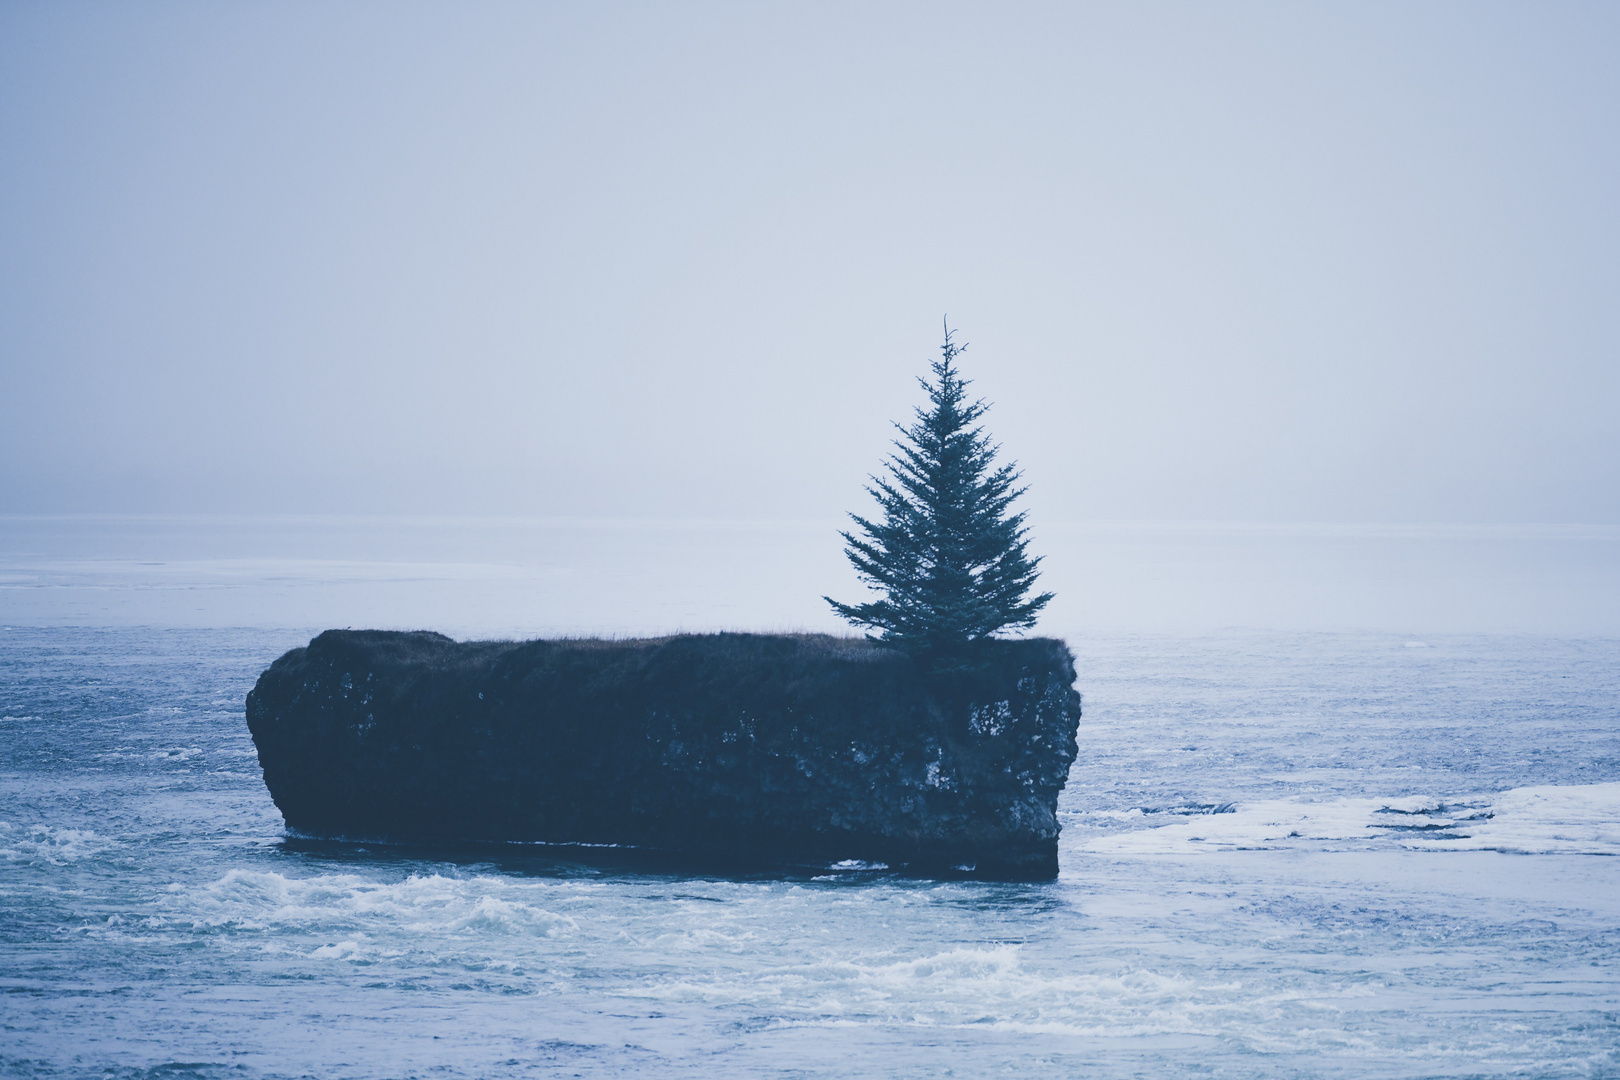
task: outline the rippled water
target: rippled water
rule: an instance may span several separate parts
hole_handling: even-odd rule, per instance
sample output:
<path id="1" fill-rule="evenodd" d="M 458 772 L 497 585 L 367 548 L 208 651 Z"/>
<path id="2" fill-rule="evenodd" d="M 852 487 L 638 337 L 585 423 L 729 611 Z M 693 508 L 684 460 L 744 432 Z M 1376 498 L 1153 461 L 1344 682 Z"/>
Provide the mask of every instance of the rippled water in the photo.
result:
<path id="1" fill-rule="evenodd" d="M 1235 1077 L 1620 1076 L 1620 727 L 1620 641 L 1585 639 L 1233 633 L 1191 638 L 1124 636 L 1076 640 L 1087 706 L 1079 760 L 1064 799 L 1061 879 L 1044 885 L 911 881 L 859 869 L 786 880 L 695 878 L 545 860 L 531 852 L 471 856 L 288 843 L 260 779 L 241 704 L 259 669 L 303 636 L 271 630 L 12 629 L 0 636 L 0 1071 L 19 1076 L 962 1076 Z"/>

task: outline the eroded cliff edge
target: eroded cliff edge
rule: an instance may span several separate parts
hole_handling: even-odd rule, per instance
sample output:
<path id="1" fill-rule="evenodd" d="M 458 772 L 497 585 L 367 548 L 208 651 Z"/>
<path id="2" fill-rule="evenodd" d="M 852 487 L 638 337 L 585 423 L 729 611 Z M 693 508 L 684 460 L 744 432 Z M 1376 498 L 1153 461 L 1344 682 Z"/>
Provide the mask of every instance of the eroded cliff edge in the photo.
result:
<path id="1" fill-rule="evenodd" d="M 865 641 L 814 635 L 687 635 L 651 640 L 557 640 L 459 643 L 433 632 L 328 631 L 274 662 L 247 697 L 247 718 L 270 792 L 291 830 L 311 836 L 398 841 L 532 841 L 636 846 L 741 864 L 814 865 L 852 858 L 916 872 L 1043 880 L 1057 874 L 1057 799 L 1073 762 L 1080 707 L 1072 655 L 1061 640 L 984 641 L 968 666 L 943 674 L 928 671 L 905 653 Z"/>

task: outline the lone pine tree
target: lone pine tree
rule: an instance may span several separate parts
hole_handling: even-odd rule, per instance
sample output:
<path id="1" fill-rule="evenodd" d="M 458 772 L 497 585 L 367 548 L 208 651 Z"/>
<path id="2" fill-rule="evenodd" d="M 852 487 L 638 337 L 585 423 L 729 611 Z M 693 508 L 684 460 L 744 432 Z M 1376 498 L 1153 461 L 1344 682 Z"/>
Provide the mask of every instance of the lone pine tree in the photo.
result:
<path id="1" fill-rule="evenodd" d="M 976 423 L 988 409 L 982 400 L 969 401 L 955 361 L 965 346 L 958 347 L 947 324 L 941 358 L 930 363 L 935 382 L 919 378 L 930 403 L 916 410 L 916 421 L 895 442 L 898 453 L 885 461 L 887 478 L 874 477 L 868 489 L 882 511 L 881 523 L 850 514 L 861 535 L 842 532 L 847 555 L 862 581 L 882 593 L 881 599 L 852 606 L 824 597 L 838 614 L 855 625 L 877 629 L 881 639 L 916 653 L 945 653 L 1003 630 L 1029 628 L 1054 594 L 1031 595 L 1040 559 L 1028 556 L 1024 511 L 1010 512 L 1013 503 L 1023 492 L 1015 464 L 994 465 L 997 447 Z"/>

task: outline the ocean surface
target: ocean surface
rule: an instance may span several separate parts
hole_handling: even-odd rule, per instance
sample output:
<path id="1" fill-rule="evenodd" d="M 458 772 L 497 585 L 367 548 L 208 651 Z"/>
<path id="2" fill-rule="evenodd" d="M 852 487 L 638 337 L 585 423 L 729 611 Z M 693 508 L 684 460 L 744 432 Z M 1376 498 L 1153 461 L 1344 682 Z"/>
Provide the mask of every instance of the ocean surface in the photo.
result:
<path id="1" fill-rule="evenodd" d="M 249 553 L 130 551 L 90 535 L 80 551 L 36 544 L 37 522 L 0 533 L 0 1052 L 0 1075 L 55 1077 L 932 1077 L 1620 1077 L 1620 635 L 1591 624 L 1602 604 L 1578 608 L 1580 626 L 1428 632 L 1389 598 L 1405 627 L 1070 628 L 1085 700 L 1078 759 L 1062 801 L 1061 877 L 1045 885 L 907 880 L 875 868 L 837 867 L 792 878 L 678 876 L 603 860 L 586 866 L 518 847 L 501 857 L 319 844 L 289 838 L 264 788 L 243 717 L 243 697 L 267 663 L 327 624 L 341 596 L 367 625 L 390 603 L 396 620 L 483 634 L 514 624 L 493 562 L 423 553 L 413 563 L 348 553 L 321 562 Z M 1275 609 L 1360 610 L 1355 579 L 1327 594 L 1281 588 Z M 1556 614 L 1562 571 L 1507 582 L 1544 623 Z M 552 574 L 584 597 L 612 583 L 583 556 Z M 670 597 L 654 595 L 617 624 L 639 633 Z M 484 607 L 455 607 L 456 585 L 466 583 Z M 1613 540 L 1578 536 L 1582 560 Z M 1601 602 L 1614 578 L 1589 578 Z"/>

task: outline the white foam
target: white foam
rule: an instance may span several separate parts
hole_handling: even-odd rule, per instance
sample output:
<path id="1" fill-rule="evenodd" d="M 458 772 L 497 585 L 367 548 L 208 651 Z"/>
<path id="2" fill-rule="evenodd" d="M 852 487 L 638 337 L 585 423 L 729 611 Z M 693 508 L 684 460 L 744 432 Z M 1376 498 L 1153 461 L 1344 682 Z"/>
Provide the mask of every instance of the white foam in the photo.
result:
<path id="1" fill-rule="evenodd" d="M 180 762 L 189 761 L 202 756 L 204 752 L 201 748 L 194 746 L 187 747 L 169 747 L 149 752 L 146 756 L 152 759 L 164 761 Z"/>
<path id="2" fill-rule="evenodd" d="M 112 846 L 112 842 L 92 831 L 39 825 L 23 827 L 0 821 L 0 859 L 11 862 L 44 863 L 54 865 L 64 865 L 99 853 Z"/>
<path id="3" fill-rule="evenodd" d="M 362 951 L 359 942 L 352 940 L 347 940 L 316 948 L 311 955 L 316 958 L 323 959 L 337 959 L 350 960 L 357 959 Z"/>
<path id="4" fill-rule="evenodd" d="M 876 1021 L 897 1026 L 1103 1038 L 1185 1035 L 1263 1041 L 1267 1050 L 1308 1048 L 1343 1039 L 1343 1030 L 1292 1030 L 1278 1040 L 1252 1023 L 1249 1012 L 1256 1004 L 1270 1013 L 1304 1004 L 1317 1007 L 1371 997 L 1373 988 L 1352 984 L 1290 988 L 1259 995 L 1242 980 L 1186 970 L 1158 970 L 1134 961 L 1077 967 L 1045 963 L 1041 953 L 1018 944 L 963 945 L 912 956 L 877 955 L 832 957 L 819 962 L 780 966 L 742 983 L 722 972 L 705 980 L 687 972 L 681 978 L 640 984 L 636 993 L 667 1002 L 681 1001 L 793 1003 L 775 1015 L 776 1025 L 828 1027 L 865 1025 Z"/>
<path id="5" fill-rule="evenodd" d="M 176 886 L 194 926 L 246 929 L 318 929 L 375 925 L 379 930 L 437 934 L 560 936 L 576 930 L 574 920 L 520 899 L 495 895 L 513 890 L 510 882 L 500 878 L 453 878 L 436 875 L 413 875 L 398 882 L 379 882 L 348 874 L 325 874 L 307 878 L 287 877 L 279 873 L 238 869 L 194 892 Z"/>
<path id="6" fill-rule="evenodd" d="M 1620 855 L 1620 782 L 1592 785 L 1524 787 L 1496 794 L 1453 799 L 1425 795 L 1390 798 L 1344 798 L 1321 801 L 1298 799 L 1265 800 L 1236 804 L 1229 812 L 1185 817 L 1170 824 L 1095 837 L 1082 843 L 1085 850 L 1101 854 L 1177 854 L 1186 852 L 1301 847 L 1331 848 L 1377 844 L 1424 850 L 1488 850 L 1532 854 L 1544 853 Z"/>
<path id="7" fill-rule="evenodd" d="M 1443 842 L 1445 846 L 1467 849 L 1485 849 L 1525 853 L 1620 854 L 1620 782 L 1575 786 L 1541 786 L 1518 788 L 1496 795 L 1491 804 L 1492 818 L 1479 823 L 1466 838 Z"/>

